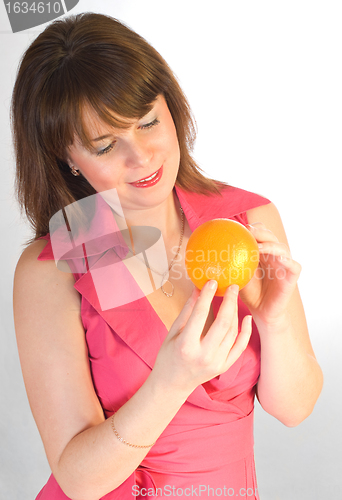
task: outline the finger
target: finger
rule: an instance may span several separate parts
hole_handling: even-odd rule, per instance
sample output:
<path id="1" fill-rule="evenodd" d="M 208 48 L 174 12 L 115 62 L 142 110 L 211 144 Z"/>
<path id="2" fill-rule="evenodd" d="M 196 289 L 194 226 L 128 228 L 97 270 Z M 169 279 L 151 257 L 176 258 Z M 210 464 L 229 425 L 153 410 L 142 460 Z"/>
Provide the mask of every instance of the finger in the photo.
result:
<path id="1" fill-rule="evenodd" d="M 248 346 L 252 332 L 252 315 L 248 315 L 243 318 L 241 326 L 241 330 L 236 339 L 233 345 L 230 344 L 231 340 L 228 335 L 224 340 L 222 344 L 222 347 L 227 349 L 229 352 L 227 356 L 227 370 L 238 359 Z"/>
<path id="2" fill-rule="evenodd" d="M 255 229 L 267 229 L 267 228 L 263 222 L 255 222 L 253 223 L 245 225 L 250 229 L 252 230 Z"/>
<path id="3" fill-rule="evenodd" d="M 239 289 L 238 285 L 233 285 L 228 287 L 225 293 L 217 315 L 215 319 L 202 342 L 203 346 L 210 348 L 210 345 L 220 345 L 229 330 L 236 326 L 237 316 L 237 302 Z"/>
<path id="4" fill-rule="evenodd" d="M 253 224 L 248 224 L 247 227 L 253 235 L 258 242 L 268 241 L 272 241 L 276 242 L 280 241 L 278 239 L 273 232 L 268 229 L 267 229 L 265 225 L 261 223 L 255 223 Z"/>
<path id="5" fill-rule="evenodd" d="M 186 329 L 189 340 L 192 338 L 195 340 L 200 340 L 203 329 L 207 320 L 210 309 L 211 303 L 217 289 L 217 281 L 213 280 L 209 280 L 204 286 L 200 292 L 197 296 L 193 305 L 189 315 L 183 314 L 186 319 Z M 183 328 L 185 328 L 185 324 L 183 322 Z"/>
<path id="6" fill-rule="evenodd" d="M 233 332 L 233 336 L 234 340 L 234 342 L 238 334 L 239 328 L 238 308 L 238 304 L 237 302 L 236 308 L 233 319 L 231 327 L 231 331 Z"/>
<path id="7" fill-rule="evenodd" d="M 229 346 L 227 352 L 230 350 L 236 339 L 238 335 L 239 331 L 238 306 L 234 315 L 234 317 L 230 328 L 226 333 L 226 334 L 221 343 L 220 346 L 221 347 L 225 340 L 226 338 Z M 227 343 L 223 349 L 227 349 Z"/>
<path id="8" fill-rule="evenodd" d="M 261 255 L 271 255 L 275 257 L 281 257 L 291 259 L 291 255 L 288 246 L 283 243 L 276 242 L 270 241 L 264 241 L 266 242 L 258 243 L 259 253 Z"/>
<path id="9" fill-rule="evenodd" d="M 194 308 L 197 299 L 200 294 L 200 290 L 194 286 L 192 292 L 192 293 L 184 305 L 180 313 L 172 325 L 169 332 L 169 336 L 171 337 L 176 334 L 183 330 L 188 321 L 191 314 Z"/>
<path id="10" fill-rule="evenodd" d="M 286 257 L 288 256 L 284 256 L 280 255 L 282 256 L 277 257 L 278 264 L 286 271 L 287 277 L 289 281 L 297 281 L 302 269 L 302 266 L 297 262 L 291 258 Z"/>

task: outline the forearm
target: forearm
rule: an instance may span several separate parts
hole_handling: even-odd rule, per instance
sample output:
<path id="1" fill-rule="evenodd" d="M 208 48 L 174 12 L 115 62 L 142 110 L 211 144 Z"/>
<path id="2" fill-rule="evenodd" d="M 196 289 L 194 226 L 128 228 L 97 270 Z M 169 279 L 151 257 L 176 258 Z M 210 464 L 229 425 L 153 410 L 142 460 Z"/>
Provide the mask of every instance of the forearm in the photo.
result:
<path id="1" fill-rule="evenodd" d="M 291 426 L 297 425 L 311 413 L 322 389 L 323 379 L 322 372 L 315 358 L 306 351 L 292 323 L 289 319 L 272 328 L 258 324 L 261 342 L 261 369 L 260 376 L 257 386 L 257 395 L 261 405 L 267 412 L 274 416 L 286 425 Z"/>
<path id="2" fill-rule="evenodd" d="M 66 447 L 59 461 L 56 478 L 64 492 L 74 500 L 96 500 L 114 489 L 124 482 L 139 465 L 148 452 L 150 448 L 134 448 L 120 442 L 114 434 L 111 424 L 111 419 L 107 419 L 102 423 L 86 430 L 74 437 Z M 115 427 L 121 437 L 133 444 L 146 445 L 155 442 L 175 415 L 187 398 L 188 394 L 172 391 L 158 383 L 152 374 L 130 400 L 121 407 L 115 415 Z"/>

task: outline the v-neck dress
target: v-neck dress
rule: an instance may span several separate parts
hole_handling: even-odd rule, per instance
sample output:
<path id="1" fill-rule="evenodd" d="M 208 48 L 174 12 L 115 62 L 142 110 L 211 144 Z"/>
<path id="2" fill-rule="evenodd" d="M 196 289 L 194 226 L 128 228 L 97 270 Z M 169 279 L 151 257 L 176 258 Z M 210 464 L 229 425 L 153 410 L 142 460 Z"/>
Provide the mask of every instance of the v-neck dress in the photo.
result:
<path id="1" fill-rule="evenodd" d="M 255 390 L 260 372 L 260 341 L 257 329 L 253 323 L 253 331 L 248 347 L 233 365 L 223 374 L 197 387 L 187 399 L 133 474 L 118 487 L 101 498 L 107 500 L 122 500 L 167 497 L 181 499 L 192 497 L 212 498 L 220 496 L 252 500 L 259 499 L 254 462 L 253 417 Z M 90 267 L 86 269 L 74 269 L 75 287 L 81 295 L 81 314 L 89 356 L 90 368 L 95 390 L 107 419 L 131 398 L 149 376 L 159 350 L 168 330 L 144 295 L 131 302 L 107 308 L 99 298 Z M 253 193 L 230 186 L 222 190 L 222 195 L 207 196 L 188 192 L 175 186 L 176 193 L 192 232 L 202 223 L 215 218 L 229 218 L 247 225 L 246 210 L 270 203 L 267 199 Z M 68 500 L 52 474 L 47 482 L 35 500 Z M 97 261 L 97 268 L 106 274 L 110 266 L 110 248 Z M 37 260 L 55 259 L 50 237 L 46 235 L 47 244 Z M 107 295 L 114 288 L 121 290 L 123 281 L 120 276 L 115 283 L 115 275 L 111 277 Z M 239 323 L 249 312 L 245 305 L 239 300 Z M 215 317 L 222 301 L 222 297 L 213 297 L 213 311 Z"/>

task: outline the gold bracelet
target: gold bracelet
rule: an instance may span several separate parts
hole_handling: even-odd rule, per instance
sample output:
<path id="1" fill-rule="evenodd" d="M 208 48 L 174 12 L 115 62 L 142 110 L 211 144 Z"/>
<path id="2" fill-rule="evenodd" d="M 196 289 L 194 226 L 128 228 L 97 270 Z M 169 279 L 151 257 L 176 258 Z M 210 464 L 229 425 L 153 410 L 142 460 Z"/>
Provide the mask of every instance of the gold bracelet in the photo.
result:
<path id="1" fill-rule="evenodd" d="M 155 443 L 155 442 L 149 445 L 138 445 L 132 444 L 126 441 L 120 436 L 115 428 L 114 423 L 114 419 L 115 413 L 114 413 L 111 418 L 111 423 L 113 431 L 118 440 L 127 445 L 131 447 L 138 448 L 148 448 L 152 447 Z"/>

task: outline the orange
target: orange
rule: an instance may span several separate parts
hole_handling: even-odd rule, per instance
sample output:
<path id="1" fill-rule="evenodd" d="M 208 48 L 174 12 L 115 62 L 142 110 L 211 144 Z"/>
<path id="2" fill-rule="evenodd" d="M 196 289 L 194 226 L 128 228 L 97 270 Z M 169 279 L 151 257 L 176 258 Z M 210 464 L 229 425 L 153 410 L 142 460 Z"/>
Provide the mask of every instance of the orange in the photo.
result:
<path id="1" fill-rule="evenodd" d="M 185 263 L 188 275 L 194 284 L 200 289 L 211 279 L 217 280 L 218 284 L 216 295 L 223 296 L 227 287 L 233 284 L 237 284 L 241 290 L 252 278 L 259 262 L 259 250 L 256 240 L 247 228 L 238 222 L 228 219 L 221 218 L 208 221 L 196 228 L 190 237 L 186 248 Z"/>

